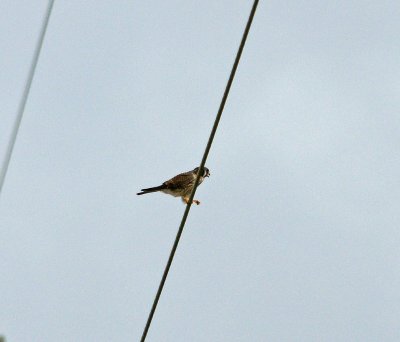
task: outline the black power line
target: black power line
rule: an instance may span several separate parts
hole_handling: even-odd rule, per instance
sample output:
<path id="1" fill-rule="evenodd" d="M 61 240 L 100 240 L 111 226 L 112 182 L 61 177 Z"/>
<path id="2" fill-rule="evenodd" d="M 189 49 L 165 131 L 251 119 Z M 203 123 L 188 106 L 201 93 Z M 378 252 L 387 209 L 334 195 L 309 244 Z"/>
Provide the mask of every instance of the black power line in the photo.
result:
<path id="1" fill-rule="evenodd" d="M 3 162 L 2 167 L 0 171 L 0 195 L 2 190 L 14 147 L 22 119 L 33 80 L 44 39 L 47 29 L 49 20 L 53 6 L 55 0 L 49 0 L 39 36 L 32 59 L 28 75 L 22 97 L 20 101 L 15 122 L 12 131 Z"/>
<path id="2" fill-rule="evenodd" d="M 235 60 L 221 101 L 220 106 L 213 125 L 207 145 L 202 158 L 197 176 L 187 205 L 180 224 L 171 252 L 160 283 L 150 312 L 141 338 L 141 342 L 145 341 L 153 317 L 171 265 L 189 212 L 199 181 L 201 171 L 205 165 L 206 160 L 208 156 L 223 110 L 237 69 L 244 46 L 258 5 L 258 0 L 255 0 L 249 16 Z"/>

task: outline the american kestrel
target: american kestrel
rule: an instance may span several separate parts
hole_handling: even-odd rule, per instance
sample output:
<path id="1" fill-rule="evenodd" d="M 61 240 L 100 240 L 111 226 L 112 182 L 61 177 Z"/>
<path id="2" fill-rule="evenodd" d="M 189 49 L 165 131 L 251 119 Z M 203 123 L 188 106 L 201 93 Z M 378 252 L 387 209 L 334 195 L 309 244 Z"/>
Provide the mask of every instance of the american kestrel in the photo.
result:
<path id="1" fill-rule="evenodd" d="M 181 197 L 183 201 L 187 204 L 189 200 L 190 195 L 194 185 L 197 173 L 200 168 L 197 167 L 191 171 L 179 174 L 176 176 L 164 182 L 162 185 L 155 187 L 143 189 L 136 195 L 141 195 L 149 193 L 161 191 L 162 192 L 171 195 L 175 197 Z M 199 185 L 202 183 L 205 178 L 211 176 L 208 168 L 204 167 L 201 176 L 200 174 Z M 200 204 L 200 201 L 193 199 L 193 203 Z"/>

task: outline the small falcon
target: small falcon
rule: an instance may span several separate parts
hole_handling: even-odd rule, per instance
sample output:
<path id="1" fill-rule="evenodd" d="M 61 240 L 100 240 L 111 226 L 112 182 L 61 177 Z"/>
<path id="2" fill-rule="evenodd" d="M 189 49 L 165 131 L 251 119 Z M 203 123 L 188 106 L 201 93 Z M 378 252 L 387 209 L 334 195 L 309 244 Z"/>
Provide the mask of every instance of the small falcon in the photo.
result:
<path id="1" fill-rule="evenodd" d="M 162 192 L 171 195 L 175 197 L 181 197 L 183 201 L 187 204 L 189 201 L 189 199 L 199 168 L 197 167 L 191 171 L 186 172 L 178 175 L 164 182 L 162 185 L 155 187 L 143 189 L 136 195 L 141 195 L 149 193 L 161 191 Z M 198 186 L 202 183 L 205 178 L 211 176 L 208 168 L 204 167 L 201 173 Z M 200 204 L 200 201 L 193 199 L 193 203 Z"/>

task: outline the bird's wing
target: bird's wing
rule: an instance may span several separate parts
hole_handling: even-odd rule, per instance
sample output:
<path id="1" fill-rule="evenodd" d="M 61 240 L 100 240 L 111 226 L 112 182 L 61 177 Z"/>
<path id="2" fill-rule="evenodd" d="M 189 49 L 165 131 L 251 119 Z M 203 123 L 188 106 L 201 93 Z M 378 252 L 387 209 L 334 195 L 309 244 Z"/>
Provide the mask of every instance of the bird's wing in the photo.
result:
<path id="1" fill-rule="evenodd" d="M 190 170 L 189 172 L 182 173 L 170 179 L 163 183 L 165 185 L 171 190 L 175 189 L 184 188 L 192 182 L 193 182 L 194 178 L 193 174 Z"/>

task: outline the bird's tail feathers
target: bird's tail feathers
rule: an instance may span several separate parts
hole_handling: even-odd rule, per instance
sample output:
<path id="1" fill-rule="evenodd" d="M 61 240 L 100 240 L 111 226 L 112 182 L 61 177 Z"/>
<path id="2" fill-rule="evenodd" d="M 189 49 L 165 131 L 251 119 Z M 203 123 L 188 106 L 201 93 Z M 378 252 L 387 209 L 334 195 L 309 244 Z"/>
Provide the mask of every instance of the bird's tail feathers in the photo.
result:
<path id="1" fill-rule="evenodd" d="M 165 189 L 165 185 L 164 184 L 162 185 L 155 187 L 143 189 L 141 189 L 141 192 L 137 193 L 137 195 L 141 195 L 145 194 L 159 191 Z"/>

